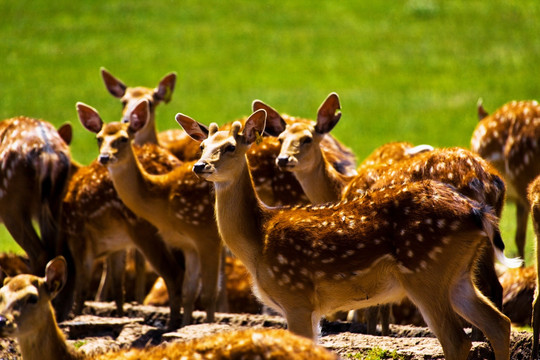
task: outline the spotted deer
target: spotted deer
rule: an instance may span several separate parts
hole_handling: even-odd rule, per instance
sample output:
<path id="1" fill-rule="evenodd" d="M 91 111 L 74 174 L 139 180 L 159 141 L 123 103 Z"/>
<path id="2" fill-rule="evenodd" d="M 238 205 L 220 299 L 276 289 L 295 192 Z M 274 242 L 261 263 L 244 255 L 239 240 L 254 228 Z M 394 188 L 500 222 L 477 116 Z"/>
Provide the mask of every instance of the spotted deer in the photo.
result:
<path id="1" fill-rule="evenodd" d="M 0 220 L 29 257 L 31 271 L 36 274 L 40 274 L 48 260 L 59 254 L 58 226 L 60 217 L 61 201 L 70 172 L 70 153 L 68 145 L 54 127 L 49 123 L 42 120 L 22 116 L 0 121 Z M 34 219 L 38 221 L 40 236 L 34 228 L 32 223 Z"/>
<path id="2" fill-rule="evenodd" d="M 201 283 L 201 301 L 207 313 L 207 321 L 213 323 L 216 305 L 222 248 L 214 217 L 213 200 L 211 185 L 201 180 L 191 171 L 192 163 L 184 163 L 166 174 L 154 175 L 147 172 L 135 155 L 132 144 L 136 133 L 145 126 L 149 118 L 149 102 L 144 98 L 131 112 L 129 122 L 116 122 L 104 124 L 96 110 L 82 103 L 77 103 L 77 109 L 80 121 L 87 130 L 96 133 L 100 153 L 98 160 L 107 168 L 115 188 L 122 202 L 138 216 L 148 221 L 156 227 L 167 244 L 183 251 L 185 260 L 185 272 L 182 293 L 183 314 L 182 325 L 191 324 L 193 307 Z"/>
<path id="3" fill-rule="evenodd" d="M 540 237 L 540 176 L 537 176 L 531 183 L 528 188 L 528 200 L 530 204 L 530 210 L 532 217 L 532 223 L 536 238 L 536 288 L 534 296 L 532 311 L 532 320 L 531 324 L 533 329 L 533 342 L 531 358 L 536 360 L 538 357 L 538 348 L 540 332 L 540 303 L 539 299 L 540 285 L 540 277 L 537 275 L 540 274 L 540 243 L 539 245 Z"/>
<path id="4" fill-rule="evenodd" d="M 53 125 L 43 120 L 21 116 L 0 121 L 0 219 L 14 239 L 27 254 L 30 262 L 30 270 L 33 274 L 41 275 L 48 260 L 63 253 L 72 269 L 73 262 L 68 248 L 59 235 L 60 228 L 62 199 L 72 169 L 70 152 L 68 144 L 71 140 L 71 125 L 65 125 L 56 130 Z M 71 304 L 71 294 L 74 283 L 71 277 L 65 291 L 54 302 L 60 318 L 64 318 L 67 314 L 63 309 Z M 35 228 L 32 221 L 36 221 L 39 232 Z"/>
<path id="5" fill-rule="evenodd" d="M 216 218 L 221 236 L 231 250 L 245 265 L 253 278 L 256 292 L 265 303 L 283 314 L 291 331 L 309 338 L 316 338 L 320 316 L 332 311 L 359 308 L 397 301 L 407 296 L 417 305 L 426 321 L 441 343 L 446 359 L 466 359 L 472 344 L 461 327 L 460 316 L 482 329 L 493 346 L 496 359 L 509 359 L 510 320 L 479 293 L 473 281 L 472 269 L 479 250 L 491 242 L 498 258 L 504 263 L 516 266 L 504 254 L 496 217 L 488 207 L 466 197 L 444 184 L 429 180 L 402 185 L 395 185 L 368 192 L 358 197 L 324 205 L 272 208 L 261 203 L 256 196 L 245 157 L 248 148 L 264 130 L 266 115 L 265 110 L 258 110 L 249 117 L 245 124 L 234 123 L 230 131 L 218 131 L 217 123 L 210 124 L 208 135 L 197 122 L 183 114 L 177 114 L 176 119 L 193 138 L 201 141 L 202 157 L 193 167 L 194 173 L 214 183 L 216 202 Z"/>
<path id="6" fill-rule="evenodd" d="M 513 199 L 516 205 L 516 229 L 515 240 L 519 257 L 524 258 L 527 227 L 529 212 L 529 204 L 527 200 L 527 187 L 540 172 L 540 164 L 535 160 L 539 154 L 538 140 L 540 132 L 540 106 L 537 101 L 513 101 L 502 106 L 490 116 L 480 103 L 477 110 L 480 121 L 474 131 L 471 140 L 471 149 L 494 165 L 501 173 L 505 179 L 508 189 L 508 198 Z"/>
<path id="7" fill-rule="evenodd" d="M 55 315 L 51 307 L 51 301 L 66 282 L 66 262 L 61 256 L 52 260 L 47 264 L 44 277 L 25 274 L 6 279 L 4 285 L 0 290 L 0 337 L 9 337 L 17 339 L 24 360 L 53 360 L 114 359 L 133 360 L 138 359 L 159 360 L 169 358 L 173 359 L 210 358 L 229 359 L 250 358 L 283 359 L 283 354 L 287 354 L 288 359 L 306 359 L 323 360 L 338 359 L 337 355 L 308 340 L 281 329 L 254 329 L 221 333 L 185 342 L 168 343 L 161 346 L 149 346 L 142 349 L 134 348 L 90 356 L 77 350 L 68 344 L 56 321 Z"/>
<path id="8" fill-rule="evenodd" d="M 174 329 L 180 325 L 180 301 L 184 263 L 181 254 L 171 252 L 157 232 L 156 228 L 130 211 L 120 199 L 107 170 L 99 161 L 95 160 L 87 166 L 80 166 L 70 180 L 66 194 L 63 200 L 63 233 L 66 240 L 75 256 L 76 284 L 74 314 L 80 314 L 83 308 L 84 301 L 88 296 L 88 288 L 93 267 L 96 261 L 101 258 L 113 259 L 108 264 L 113 283 L 114 297 L 118 315 L 122 316 L 124 299 L 123 290 L 124 250 L 134 248 L 140 251 L 158 274 L 164 278 L 171 301 L 169 326 Z M 147 171 L 154 173 L 166 173 L 182 163 L 168 152 L 153 144 L 147 144 L 142 146 L 135 146 L 135 153 Z M 144 299 L 144 278 L 139 277 L 136 287 Z M 139 274 L 144 271 L 140 268 Z"/>

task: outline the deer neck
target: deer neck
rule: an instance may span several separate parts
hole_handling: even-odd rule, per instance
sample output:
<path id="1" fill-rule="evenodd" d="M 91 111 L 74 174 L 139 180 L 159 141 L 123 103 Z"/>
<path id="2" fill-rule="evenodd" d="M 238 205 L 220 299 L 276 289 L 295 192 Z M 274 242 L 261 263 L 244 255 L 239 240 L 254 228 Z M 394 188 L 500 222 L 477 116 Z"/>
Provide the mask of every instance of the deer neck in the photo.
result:
<path id="1" fill-rule="evenodd" d="M 21 350 L 23 360 L 43 360 L 66 359 L 68 360 L 83 359 L 82 353 L 78 353 L 66 343 L 64 335 L 58 327 L 55 321 L 52 308 L 50 309 L 41 321 L 37 321 L 35 330 L 30 334 L 26 336 L 22 336 L 17 339 Z"/>
<path id="2" fill-rule="evenodd" d="M 341 197 L 341 193 L 345 182 L 345 178 L 334 169 L 321 152 L 317 155 L 312 168 L 308 169 L 297 169 L 294 173 L 306 195 L 312 204 L 319 204 L 338 201 Z"/>
<path id="3" fill-rule="evenodd" d="M 247 166 L 247 162 L 244 160 L 240 174 L 234 177 L 235 181 L 225 182 L 215 182 L 216 214 L 216 218 L 220 234 L 223 240 L 231 250 L 246 266 L 253 275 L 256 266 L 257 260 L 262 251 L 263 245 L 262 230 L 264 219 L 264 213 L 269 210 L 261 203 L 256 195 L 252 179 Z"/>
<path id="4" fill-rule="evenodd" d="M 151 205 L 155 201 L 155 197 L 149 189 L 153 187 L 148 184 L 158 182 L 153 178 L 160 177 L 156 175 L 147 174 L 139 162 L 135 154 L 132 146 L 127 149 L 128 152 L 122 162 L 107 166 L 115 188 L 120 198 L 126 205 L 131 210 L 141 217 L 146 218 L 143 213 L 147 212 L 152 213 Z"/>

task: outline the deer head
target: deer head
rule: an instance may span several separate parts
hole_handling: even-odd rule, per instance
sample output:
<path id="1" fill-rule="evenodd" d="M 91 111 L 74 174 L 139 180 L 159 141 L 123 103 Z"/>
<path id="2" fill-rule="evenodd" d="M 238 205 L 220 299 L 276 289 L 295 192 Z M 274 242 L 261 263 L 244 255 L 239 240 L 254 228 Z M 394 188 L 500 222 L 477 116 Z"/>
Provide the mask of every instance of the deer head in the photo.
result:
<path id="1" fill-rule="evenodd" d="M 127 153 L 123 150 L 127 147 L 131 147 L 131 142 L 134 138 L 135 134 L 145 126 L 149 118 L 149 105 L 148 100 L 144 99 L 139 101 L 130 113 L 128 123 L 116 123 L 104 128 L 102 120 L 97 110 L 81 102 L 77 103 L 77 111 L 82 125 L 88 130 L 97 134 L 96 136 L 100 150 L 100 154 L 98 158 L 99 162 L 104 165 L 115 163 L 122 161 L 121 154 Z M 117 136 L 120 127 L 123 136 Z"/>
<path id="2" fill-rule="evenodd" d="M 41 323 L 48 320 L 42 315 L 46 311 L 52 312 L 50 301 L 60 292 L 67 280 L 66 267 L 66 261 L 60 256 L 50 261 L 46 267 L 46 274 L 44 278 L 31 275 L 20 275 L 13 278 L 5 278 L 4 285 L 0 290 L 0 336 L 5 337 L 23 337 L 39 329 Z"/>

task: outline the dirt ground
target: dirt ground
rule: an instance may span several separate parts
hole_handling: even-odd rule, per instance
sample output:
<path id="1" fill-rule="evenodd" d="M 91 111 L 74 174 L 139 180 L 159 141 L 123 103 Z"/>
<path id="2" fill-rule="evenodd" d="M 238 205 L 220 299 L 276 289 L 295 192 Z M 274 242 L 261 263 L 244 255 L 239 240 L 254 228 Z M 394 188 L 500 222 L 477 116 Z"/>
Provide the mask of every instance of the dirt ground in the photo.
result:
<path id="1" fill-rule="evenodd" d="M 142 347 L 167 341 L 183 341 L 219 332 L 257 327 L 268 327 L 281 328 L 285 327 L 285 320 L 279 316 L 242 314 L 218 314 L 216 324 L 201 324 L 205 314 L 197 311 L 194 316 L 197 324 L 185 327 L 173 332 L 166 332 L 165 327 L 168 316 L 168 308 L 133 304 L 126 304 L 126 317 L 120 318 L 114 316 L 114 307 L 113 303 L 95 302 L 87 302 L 83 315 L 60 324 L 61 329 L 65 332 L 69 342 L 83 351 L 89 353 L 100 352 L 127 347 Z M 365 335 L 365 325 L 346 322 L 324 322 L 322 326 L 321 345 L 339 354 L 345 359 L 359 353 L 366 353 L 374 347 L 394 351 L 403 359 L 443 359 L 443 352 L 436 338 L 426 327 L 419 327 L 391 325 L 391 336 L 375 336 Z M 532 338 L 531 333 L 513 331 L 511 343 L 511 360 L 529 359 Z M 20 359 L 20 353 L 17 344 L 13 341 L 0 338 L 0 359 Z M 488 343 L 475 341 L 469 359 L 494 359 Z"/>

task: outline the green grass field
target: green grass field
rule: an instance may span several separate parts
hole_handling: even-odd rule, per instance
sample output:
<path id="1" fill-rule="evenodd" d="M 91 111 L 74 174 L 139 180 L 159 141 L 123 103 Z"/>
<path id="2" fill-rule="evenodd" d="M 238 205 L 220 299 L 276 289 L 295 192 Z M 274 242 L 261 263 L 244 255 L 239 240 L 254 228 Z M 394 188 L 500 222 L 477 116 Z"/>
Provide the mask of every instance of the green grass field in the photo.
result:
<path id="1" fill-rule="evenodd" d="M 106 121 L 118 120 L 121 105 L 106 92 L 98 70 L 103 65 L 127 84 L 153 86 L 168 72 L 176 70 L 179 78 L 172 102 L 158 109 L 157 114 L 160 129 L 177 127 L 173 115 L 181 111 L 205 123 L 215 121 L 222 123 L 249 114 L 251 101 L 259 98 L 285 113 L 313 118 L 319 105 L 329 92 L 336 91 L 341 97 L 343 117 L 335 132 L 336 136 L 352 148 L 361 159 L 377 146 L 389 141 L 402 140 L 439 146 L 467 146 L 476 123 L 476 101 L 481 97 L 490 112 L 509 100 L 539 98 L 538 68 L 540 61 L 540 3 L 536 0 L 508 1 L 454 0 L 403 0 L 316 2 L 307 0 L 279 1 L 192 1 L 160 0 L 127 2 L 118 0 L 98 1 L 66 1 L 0 1 L 2 17 L 0 24 L 0 118 L 24 115 L 42 118 L 56 124 L 71 122 L 75 129 L 72 150 L 74 158 L 86 164 L 96 156 L 97 150 L 92 134 L 83 130 L 76 117 L 75 102 L 82 101 L 97 108 Z M 501 225 L 507 244 L 512 247 L 513 215 L 508 207 Z M 4 231 L 0 236 L 0 249 L 10 249 L 13 245 Z"/>

